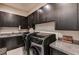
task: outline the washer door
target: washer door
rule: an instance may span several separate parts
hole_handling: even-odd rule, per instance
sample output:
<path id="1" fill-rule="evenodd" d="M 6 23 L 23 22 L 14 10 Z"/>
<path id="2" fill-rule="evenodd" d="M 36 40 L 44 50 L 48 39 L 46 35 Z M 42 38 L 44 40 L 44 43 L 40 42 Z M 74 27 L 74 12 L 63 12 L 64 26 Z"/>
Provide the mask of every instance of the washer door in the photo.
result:
<path id="1" fill-rule="evenodd" d="M 31 46 L 30 51 L 30 55 L 41 55 L 41 48 L 37 46 Z"/>

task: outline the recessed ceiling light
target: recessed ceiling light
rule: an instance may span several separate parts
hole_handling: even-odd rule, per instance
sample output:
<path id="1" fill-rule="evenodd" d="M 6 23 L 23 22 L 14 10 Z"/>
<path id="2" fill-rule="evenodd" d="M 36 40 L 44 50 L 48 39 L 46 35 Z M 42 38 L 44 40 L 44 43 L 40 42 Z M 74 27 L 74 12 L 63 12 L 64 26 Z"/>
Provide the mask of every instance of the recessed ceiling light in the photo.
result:
<path id="1" fill-rule="evenodd" d="M 38 12 L 43 13 L 43 10 L 41 9 L 39 9 Z"/>
<path id="2" fill-rule="evenodd" d="M 8 15 L 10 19 L 11 17 L 12 19 L 13 15 L 9 13 Z"/>
<path id="3" fill-rule="evenodd" d="M 48 10 L 52 9 L 51 8 L 49 4 L 47 4 L 44 8 Z"/>

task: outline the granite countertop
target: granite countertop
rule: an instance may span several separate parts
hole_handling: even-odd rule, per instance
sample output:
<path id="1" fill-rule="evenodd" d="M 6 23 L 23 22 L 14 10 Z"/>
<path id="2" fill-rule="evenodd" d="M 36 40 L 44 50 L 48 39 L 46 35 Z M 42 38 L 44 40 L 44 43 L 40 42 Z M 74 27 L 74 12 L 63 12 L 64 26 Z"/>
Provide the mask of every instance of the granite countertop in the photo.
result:
<path id="1" fill-rule="evenodd" d="M 50 44 L 50 47 L 58 50 L 67 54 L 72 55 L 79 55 L 79 45 L 67 43 L 62 41 L 57 40 L 57 41 L 54 42 Z"/>
<path id="2" fill-rule="evenodd" d="M 17 32 L 13 33 L 2 33 L 0 34 L 0 38 L 12 37 L 17 36 L 22 36 L 24 32 Z M 26 32 L 27 32 L 27 31 L 26 30 Z"/>
<path id="3" fill-rule="evenodd" d="M 11 33 L 7 34 L 0 34 L 0 38 L 12 37 L 17 36 L 22 36 L 22 33 L 16 33 L 12 34 L 14 33 Z"/>

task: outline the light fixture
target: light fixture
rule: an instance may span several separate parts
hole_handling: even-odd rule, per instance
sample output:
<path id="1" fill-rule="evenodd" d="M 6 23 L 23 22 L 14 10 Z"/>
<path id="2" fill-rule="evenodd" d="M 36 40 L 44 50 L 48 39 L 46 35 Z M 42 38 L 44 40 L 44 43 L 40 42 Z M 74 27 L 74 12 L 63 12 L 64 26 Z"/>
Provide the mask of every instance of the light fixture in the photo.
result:
<path id="1" fill-rule="evenodd" d="M 49 4 L 48 4 L 44 7 L 46 10 L 50 10 L 51 8 Z"/>
<path id="2" fill-rule="evenodd" d="M 11 19 L 13 15 L 9 13 L 8 15 Z"/>
<path id="3" fill-rule="evenodd" d="M 13 15 L 9 13 L 10 14 L 7 14 L 8 19 L 6 20 L 9 21 L 11 22 L 15 20 L 11 19 L 13 18 Z"/>
<path id="4" fill-rule="evenodd" d="M 43 10 L 41 9 L 39 9 L 38 12 L 43 13 Z"/>

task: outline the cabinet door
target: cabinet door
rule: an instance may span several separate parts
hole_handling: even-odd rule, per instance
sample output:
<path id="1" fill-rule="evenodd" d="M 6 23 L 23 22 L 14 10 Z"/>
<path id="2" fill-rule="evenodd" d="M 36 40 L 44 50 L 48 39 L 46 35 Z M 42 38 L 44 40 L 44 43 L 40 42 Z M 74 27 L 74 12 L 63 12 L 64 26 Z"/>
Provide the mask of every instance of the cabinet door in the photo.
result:
<path id="1" fill-rule="evenodd" d="M 15 27 L 19 26 L 19 19 L 18 15 L 15 15 L 8 13 L 0 11 L 0 27 Z"/>
<path id="2" fill-rule="evenodd" d="M 79 3 L 77 4 L 78 10 L 77 9 L 78 15 L 78 21 L 77 24 L 78 22 L 77 27 L 78 31 L 79 29 Z"/>
<path id="3" fill-rule="evenodd" d="M 45 6 L 38 10 L 39 17 L 39 21 L 40 23 L 44 23 L 54 21 L 56 17 L 55 16 L 55 10 L 56 12 L 55 8 L 56 10 L 55 6 L 56 7 L 54 3 L 53 4 L 52 3 L 45 5 Z"/>
<path id="4" fill-rule="evenodd" d="M 56 26 L 56 30 L 77 30 L 77 4 L 73 3 L 72 4 L 70 3 L 67 4 L 67 3 L 63 4 L 57 4 L 57 11 L 56 16 L 57 14 Z"/>
<path id="5" fill-rule="evenodd" d="M 20 17 L 17 15 L 12 15 L 10 16 L 9 14 L 8 19 L 10 21 L 6 21 L 8 22 L 8 25 L 6 26 L 14 27 L 18 27 L 20 23 Z M 6 22 L 5 21 L 5 23 L 6 23 Z"/>
<path id="6" fill-rule="evenodd" d="M 20 24 L 22 29 L 24 29 L 28 28 L 28 19 L 26 17 L 20 16 Z"/>
<path id="7" fill-rule="evenodd" d="M 12 14 L 0 11 L 0 27 L 19 27 L 17 26 L 21 25 L 22 29 L 26 29 L 28 25 L 28 19 L 27 21 L 26 17 L 17 15 Z"/>
<path id="8" fill-rule="evenodd" d="M 56 9 L 56 4 L 55 3 L 51 3 L 46 5 L 41 9 L 43 10 L 42 14 L 42 18 L 43 20 L 42 21 L 46 22 L 50 22 L 55 20 L 56 19 L 55 15 Z"/>
<path id="9" fill-rule="evenodd" d="M 33 14 L 33 22 L 34 24 L 38 24 L 39 22 L 39 12 L 37 11 L 36 10 Z"/>
<path id="10" fill-rule="evenodd" d="M 55 7 L 56 7 L 54 3 L 53 4 L 48 4 L 49 6 L 47 7 L 47 5 L 43 7 L 34 12 L 35 12 L 28 16 L 28 22 L 30 24 L 34 23 L 34 24 L 46 23 L 46 22 L 54 21 L 55 20 L 55 11 L 57 11 L 55 9 L 57 9 Z M 47 8 L 46 7 L 47 7 Z"/>
<path id="11" fill-rule="evenodd" d="M 0 27 L 5 27 L 8 25 L 8 21 L 7 23 L 8 18 L 7 14 L 4 12 L 0 11 Z M 6 22 L 6 23 L 5 24 L 5 22 Z M 5 25 L 6 26 L 4 26 L 4 25 Z"/>
<path id="12" fill-rule="evenodd" d="M 6 48 L 6 40 L 4 38 L 0 38 L 0 48 Z"/>
<path id="13" fill-rule="evenodd" d="M 24 44 L 23 38 L 20 36 L 16 37 L 14 37 L 4 38 L 8 41 L 6 43 L 7 49 L 8 50 L 10 50 L 23 46 Z"/>
<path id="14" fill-rule="evenodd" d="M 31 27 L 32 24 L 37 24 L 41 23 L 41 18 L 43 17 L 41 17 L 39 12 L 37 11 L 36 11 L 27 17 L 28 19 L 28 23 Z"/>
<path id="15" fill-rule="evenodd" d="M 0 11 L 0 27 L 4 26 L 3 25 L 2 15 Z"/>
<path id="16" fill-rule="evenodd" d="M 50 48 L 50 55 L 67 55 L 67 54 L 61 51 L 57 50 L 53 48 Z"/>
<path id="17" fill-rule="evenodd" d="M 39 15 L 38 24 L 43 23 L 43 15 L 44 13 L 38 11 L 38 17 Z"/>
<path id="18" fill-rule="evenodd" d="M 33 14 L 32 14 L 27 17 L 28 19 L 28 24 L 31 28 L 31 26 L 34 20 L 33 19 Z"/>

